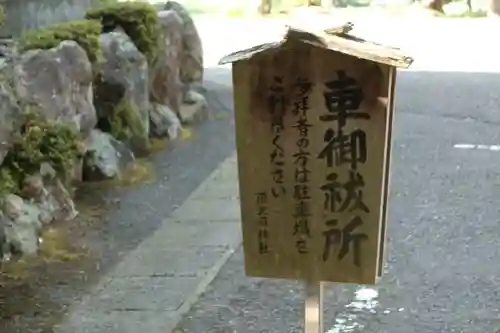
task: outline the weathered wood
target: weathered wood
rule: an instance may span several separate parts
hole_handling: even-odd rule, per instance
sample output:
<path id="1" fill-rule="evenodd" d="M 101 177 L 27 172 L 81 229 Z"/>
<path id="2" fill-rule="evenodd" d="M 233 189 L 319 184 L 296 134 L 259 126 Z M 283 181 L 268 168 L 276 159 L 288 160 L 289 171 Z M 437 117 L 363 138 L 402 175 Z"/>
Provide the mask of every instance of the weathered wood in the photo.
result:
<path id="1" fill-rule="evenodd" d="M 391 67 L 390 66 L 388 75 L 389 95 L 387 101 L 388 123 L 386 135 L 385 168 L 383 198 L 381 234 L 380 239 L 380 247 L 379 254 L 380 252 L 378 267 L 378 278 L 382 277 L 384 269 L 384 265 L 386 249 L 386 241 L 385 243 L 387 229 L 388 207 L 388 203 L 390 191 L 390 179 L 391 171 L 390 173 L 392 146 L 392 131 L 394 119 L 394 105 L 395 97 L 396 75 L 396 69 Z"/>
<path id="2" fill-rule="evenodd" d="M 414 60 L 405 55 L 398 49 L 381 45 L 376 43 L 364 40 L 348 33 L 353 29 L 353 23 L 346 23 L 346 24 L 318 31 L 309 31 L 293 27 L 289 27 L 287 32 L 282 40 L 270 43 L 260 45 L 247 49 L 235 52 L 224 57 L 218 63 L 223 64 L 249 59 L 254 56 L 266 52 L 270 52 L 281 47 L 286 41 L 295 41 L 301 43 L 307 43 L 322 48 L 378 63 L 401 68 L 408 68 Z"/>
<path id="3" fill-rule="evenodd" d="M 282 41 L 262 45 L 226 56 L 220 63 L 233 62 L 233 80 L 236 134 L 246 275 L 260 277 L 374 284 L 383 270 L 383 258 L 389 177 L 390 151 L 395 66 L 408 67 L 412 60 L 394 49 L 360 40 L 347 34 L 353 26 L 344 24 L 319 36 L 300 29 L 291 28 Z M 337 117 L 328 121 L 324 118 L 326 114 Z M 296 175 L 304 173 L 304 168 L 308 169 L 307 177 Z M 302 150 L 308 154 L 307 158 L 300 157 Z M 350 163 L 341 163 L 343 158 L 351 159 Z M 329 155 L 325 153 L 327 147 L 333 147 Z M 283 107 L 279 108 L 274 104 L 281 101 Z M 358 116 L 349 118 L 348 111 Z M 343 122 L 341 115 L 348 117 Z"/>
<path id="4" fill-rule="evenodd" d="M 310 280 L 305 282 L 305 294 L 304 329 L 304 333 L 323 333 L 323 283 L 319 281 Z"/>
<path id="5" fill-rule="evenodd" d="M 491 12 L 495 15 L 500 16 L 500 0 L 491 0 L 490 7 Z"/>

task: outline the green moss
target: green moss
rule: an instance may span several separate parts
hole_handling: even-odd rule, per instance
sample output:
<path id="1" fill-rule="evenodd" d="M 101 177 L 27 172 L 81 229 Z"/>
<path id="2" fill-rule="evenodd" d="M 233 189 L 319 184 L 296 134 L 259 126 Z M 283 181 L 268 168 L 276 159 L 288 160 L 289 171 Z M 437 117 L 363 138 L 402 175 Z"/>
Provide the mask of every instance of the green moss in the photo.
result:
<path id="1" fill-rule="evenodd" d="M 148 147 L 149 143 L 147 127 L 148 125 L 142 117 L 142 114 L 137 105 L 129 99 L 126 93 L 125 88 L 122 84 L 111 83 L 104 80 L 100 73 L 94 80 L 94 103 L 99 119 L 97 127 L 104 132 L 109 133 L 116 139 L 126 143 L 138 153 Z"/>
<path id="2" fill-rule="evenodd" d="M 3 195 L 11 193 L 18 193 L 19 191 L 19 181 L 10 169 L 4 167 L 0 167 L 0 195 Z"/>
<path id="3" fill-rule="evenodd" d="M 109 118 L 110 128 L 111 126 L 110 132 L 112 136 L 119 140 L 125 141 L 129 141 L 135 138 L 140 138 L 144 136 L 145 131 L 136 106 L 131 103 L 126 102 L 123 98 L 114 108 L 113 112 L 110 113 Z"/>
<path id="4" fill-rule="evenodd" d="M 49 49 L 58 46 L 63 40 L 72 40 L 79 44 L 86 52 L 91 62 L 95 63 L 102 59 L 102 56 L 99 39 L 102 28 L 99 21 L 95 20 L 78 20 L 59 23 L 46 28 L 26 31 L 20 38 L 19 43 L 21 51 L 26 51 L 34 49 Z"/>
<path id="5" fill-rule="evenodd" d="M 0 167 L 0 196 L 11 193 L 15 194 L 19 194 L 25 177 L 39 172 L 40 168 L 43 163 L 49 163 L 59 175 L 66 176 L 73 166 L 80 152 L 80 143 L 77 135 L 72 128 L 66 125 L 47 121 L 35 113 L 27 112 L 25 121 L 12 146 Z"/>
<path id="6" fill-rule="evenodd" d="M 157 58 L 158 50 L 158 40 L 160 32 L 160 27 L 156 9 L 150 3 L 136 2 L 122 2 L 118 3 L 103 5 L 98 7 L 89 9 L 86 14 L 86 18 L 100 20 L 103 28 L 103 32 L 107 32 L 112 31 L 118 27 L 121 27 L 134 43 L 138 49 L 146 56 L 149 64 L 153 64 Z"/>

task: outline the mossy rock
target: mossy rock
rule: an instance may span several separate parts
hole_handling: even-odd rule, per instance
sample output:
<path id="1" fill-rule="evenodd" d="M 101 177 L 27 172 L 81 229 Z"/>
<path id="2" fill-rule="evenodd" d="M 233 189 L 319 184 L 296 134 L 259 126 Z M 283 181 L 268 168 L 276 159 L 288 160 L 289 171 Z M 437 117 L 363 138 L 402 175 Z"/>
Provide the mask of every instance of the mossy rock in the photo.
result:
<path id="1" fill-rule="evenodd" d="M 60 23 L 41 29 L 27 31 L 20 37 L 19 44 L 21 52 L 36 49 L 50 49 L 59 45 L 62 41 L 67 40 L 75 41 L 85 50 L 91 62 L 96 63 L 102 59 L 102 54 L 99 39 L 102 27 L 98 20 L 79 20 L 75 21 L 69 21 Z"/>
<path id="2" fill-rule="evenodd" d="M 137 106 L 131 101 L 126 96 L 124 87 L 119 84 L 115 84 L 104 81 L 100 75 L 94 82 L 94 103 L 99 119 L 97 127 L 103 131 L 111 134 L 114 138 L 127 144 L 137 153 L 149 148 L 148 130 L 145 126 Z"/>
<path id="3" fill-rule="evenodd" d="M 77 133 L 70 126 L 59 123 L 46 121 L 41 115 L 35 113 L 27 112 L 25 115 L 25 119 L 20 131 L 17 135 L 11 148 L 0 166 L 0 197 L 7 194 L 20 194 L 25 177 L 39 172 L 43 163 L 49 163 L 59 175 L 65 176 L 69 173 L 80 153 L 80 142 Z"/>
<path id="4" fill-rule="evenodd" d="M 2 6 L 0 6 L 0 26 L 2 26 L 4 22 L 5 16 L 4 7 Z"/>
<path id="5" fill-rule="evenodd" d="M 114 30 L 120 26 L 134 43 L 140 52 L 145 55 L 150 65 L 156 62 L 158 54 L 158 40 L 160 33 L 160 26 L 157 13 L 155 7 L 148 3 L 138 2 L 119 2 L 121 3 L 108 4 L 89 9 L 86 14 L 86 19 L 91 19 L 100 20 L 102 27 L 102 32 L 106 33 Z"/>
<path id="6" fill-rule="evenodd" d="M 142 120 L 139 113 L 138 107 L 131 102 L 123 98 L 114 108 L 113 112 L 109 116 L 110 130 L 110 134 L 118 140 L 128 143 L 135 151 L 147 149 L 149 145 L 149 139 L 147 135 L 147 131 L 144 127 Z"/>

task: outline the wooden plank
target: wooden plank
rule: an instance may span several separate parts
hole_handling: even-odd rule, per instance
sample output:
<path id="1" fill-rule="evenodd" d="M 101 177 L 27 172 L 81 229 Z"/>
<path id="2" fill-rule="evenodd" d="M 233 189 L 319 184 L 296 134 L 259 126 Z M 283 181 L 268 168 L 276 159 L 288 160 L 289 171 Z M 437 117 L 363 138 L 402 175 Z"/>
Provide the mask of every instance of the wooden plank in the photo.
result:
<path id="1" fill-rule="evenodd" d="M 328 29 L 324 31 L 312 32 L 302 30 L 291 26 L 288 33 L 285 38 L 291 39 L 295 36 L 305 43 L 309 43 L 316 46 L 321 47 L 337 52 L 385 65 L 402 68 L 408 68 L 414 60 L 404 54 L 398 49 L 373 42 L 365 40 L 352 34 L 346 33 L 329 33 Z"/>
<path id="2" fill-rule="evenodd" d="M 275 51 L 233 64 L 233 84 L 235 100 L 235 115 L 245 267 L 247 276 L 371 284 L 376 282 L 379 259 L 386 145 L 387 134 L 387 84 L 380 66 L 370 62 L 302 43 L 289 43 Z M 331 103 L 337 97 L 339 102 L 354 105 L 358 87 L 364 97 L 351 113 L 356 113 L 358 118 L 348 118 L 345 123 L 340 120 L 322 121 L 322 116 L 338 114 L 339 103 L 329 114 L 324 93 L 332 92 L 334 86 L 347 82 L 348 86 L 338 86 L 344 93 L 328 97 Z M 343 144 L 344 157 L 352 156 L 344 149 L 354 148 L 354 162 L 336 166 L 339 151 L 327 154 L 323 151 L 329 139 L 335 145 L 335 138 L 343 143 L 354 142 L 352 146 Z M 307 160 L 307 182 L 304 178 L 303 159 L 296 159 L 301 149 L 310 154 Z M 304 129 L 300 111 L 295 106 L 305 106 L 308 128 Z M 283 98 L 285 102 L 283 109 L 271 107 L 271 97 L 278 101 Z M 298 220 L 293 216 L 308 210 L 309 216 Z M 277 153 L 274 143 L 283 148 L 283 154 Z M 332 167 L 327 166 L 327 155 L 332 158 Z M 366 135 L 366 157 L 362 147 Z M 325 251 L 328 238 L 330 242 L 329 251 Z M 340 130 L 345 134 L 341 138 L 337 136 Z M 312 83 L 307 93 L 307 82 Z"/>
<path id="3" fill-rule="evenodd" d="M 322 282 L 318 281 L 305 281 L 305 294 L 304 329 L 304 333 L 324 333 L 323 326 L 323 293 L 324 286 Z"/>
<path id="4" fill-rule="evenodd" d="M 289 27 L 283 38 L 279 41 L 259 45 L 243 50 L 231 53 L 220 60 L 218 64 L 224 64 L 238 61 L 247 60 L 259 54 L 266 53 L 281 47 L 288 42 L 298 42 L 307 44 L 352 56 L 357 58 L 375 62 L 379 64 L 402 68 L 408 68 L 414 60 L 410 57 L 405 55 L 398 49 L 371 42 L 348 33 L 353 29 L 353 24 L 349 22 L 348 23 L 322 30 L 312 31 L 303 28 L 293 27 Z"/>
<path id="5" fill-rule="evenodd" d="M 378 275 L 379 278 L 383 276 L 384 271 L 384 267 L 386 247 L 386 240 L 388 217 L 388 208 L 390 191 L 391 163 L 392 141 L 392 133 L 394 118 L 394 104 L 395 98 L 396 76 L 396 68 L 388 68 L 389 74 L 389 79 L 388 84 L 389 94 L 387 106 L 388 119 L 388 123 L 386 145 L 386 155 L 385 160 L 386 164 L 384 168 L 385 172 L 384 181 L 384 187 L 382 216 L 381 237 L 379 254 Z"/>

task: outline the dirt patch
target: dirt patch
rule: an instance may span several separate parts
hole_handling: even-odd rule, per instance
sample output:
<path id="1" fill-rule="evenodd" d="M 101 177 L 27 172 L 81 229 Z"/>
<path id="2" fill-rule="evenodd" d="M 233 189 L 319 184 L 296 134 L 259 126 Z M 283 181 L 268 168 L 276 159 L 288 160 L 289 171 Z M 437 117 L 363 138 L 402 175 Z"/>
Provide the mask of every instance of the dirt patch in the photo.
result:
<path id="1" fill-rule="evenodd" d="M 70 306 L 80 299 L 107 271 L 116 262 L 120 259 L 120 251 L 113 251 L 115 244 L 108 238 L 107 227 L 107 213 L 120 207 L 120 200 L 111 198 L 110 193 L 154 182 L 156 178 L 155 166 L 146 158 L 139 158 L 125 171 L 121 180 L 80 184 L 78 189 L 74 192 L 74 200 L 78 215 L 73 221 L 58 221 L 51 224 L 43 230 L 38 256 L 24 258 L 14 262 L 5 263 L 0 266 L 0 333 L 52 333 L 54 325 L 58 323 L 67 312 Z"/>
<path id="2" fill-rule="evenodd" d="M 99 244 L 99 232 L 105 220 L 104 215 L 115 203 L 105 199 L 101 191 L 96 187 L 90 187 L 82 186 L 76 193 L 75 201 L 77 209 L 80 213 L 76 219 L 71 221 L 53 223 L 42 232 L 42 243 L 37 257 L 27 257 L 15 262 L 4 263 L 0 270 L 0 332 L 11 333 L 17 332 L 28 333 L 46 333 L 53 332 L 52 327 L 58 322 L 72 303 L 83 295 L 90 285 L 96 282 L 103 272 L 100 263 L 100 253 L 102 249 L 92 244 Z"/>

